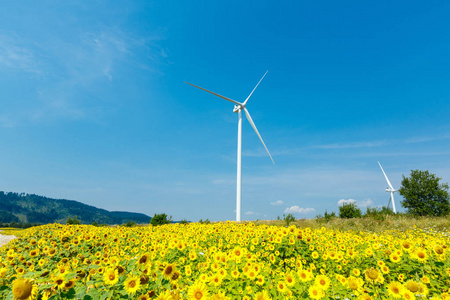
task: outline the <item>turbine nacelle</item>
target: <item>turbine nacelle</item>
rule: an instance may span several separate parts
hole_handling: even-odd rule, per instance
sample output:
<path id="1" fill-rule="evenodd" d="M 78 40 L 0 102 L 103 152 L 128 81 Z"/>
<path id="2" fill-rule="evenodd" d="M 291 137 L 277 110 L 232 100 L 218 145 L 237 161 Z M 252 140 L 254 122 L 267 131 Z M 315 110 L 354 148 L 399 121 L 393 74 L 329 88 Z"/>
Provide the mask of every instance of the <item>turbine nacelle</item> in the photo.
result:
<path id="1" fill-rule="evenodd" d="M 235 105 L 233 111 L 234 113 L 238 113 L 240 110 L 241 112 L 244 107 L 241 105 Z"/>

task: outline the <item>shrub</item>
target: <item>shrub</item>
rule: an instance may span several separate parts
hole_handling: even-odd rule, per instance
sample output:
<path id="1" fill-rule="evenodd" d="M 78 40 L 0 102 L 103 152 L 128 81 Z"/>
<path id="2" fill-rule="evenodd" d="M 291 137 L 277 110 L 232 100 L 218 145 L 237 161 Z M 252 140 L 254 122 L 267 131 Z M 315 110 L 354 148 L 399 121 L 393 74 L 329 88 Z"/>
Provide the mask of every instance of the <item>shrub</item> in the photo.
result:
<path id="1" fill-rule="evenodd" d="M 167 214 L 163 213 L 161 214 L 154 214 L 154 217 L 150 220 L 150 224 L 154 226 L 162 225 L 171 223 L 172 221 L 172 216 L 168 217 Z"/>
<path id="2" fill-rule="evenodd" d="M 383 206 L 380 208 L 375 208 L 367 207 L 366 211 L 364 215 L 365 218 L 374 218 L 372 219 L 384 221 L 385 220 L 387 215 L 394 215 L 393 211 L 389 207 Z"/>
<path id="3" fill-rule="evenodd" d="M 290 223 L 296 220 L 295 219 L 295 218 L 293 214 L 286 214 L 288 215 L 283 214 L 283 218 L 286 224 L 286 226 L 289 226 Z"/>
<path id="4" fill-rule="evenodd" d="M 72 225 L 77 225 L 81 224 L 81 221 L 77 219 L 77 216 L 72 217 L 74 218 L 69 217 L 67 220 L 67 224 Z"/>
<path id="5" fill-rule="evenodd" d="M 339 217 L 342 218 L 357 218 L 361 217 L 362 214 L 360 209 L 353 203 L 344 203 L 343 205 L 339 207 Z"/>
<path id="6" fill-rule="evenodd" d="M 136 221 L 128 221 L 123 225 L 126 227 L 132 227 L 136 225 Z"/>

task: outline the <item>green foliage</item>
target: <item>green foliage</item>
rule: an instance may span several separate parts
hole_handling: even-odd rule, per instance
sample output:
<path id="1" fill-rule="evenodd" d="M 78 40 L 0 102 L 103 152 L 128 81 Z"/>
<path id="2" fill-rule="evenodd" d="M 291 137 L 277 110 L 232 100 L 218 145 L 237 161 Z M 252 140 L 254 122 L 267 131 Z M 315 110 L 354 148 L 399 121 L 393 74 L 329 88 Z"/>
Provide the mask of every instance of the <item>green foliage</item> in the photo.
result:
<path id="1" fill-rule="evenodd" d="M 427 171 L 416 170 L 412 170 L 409 179 L 403 175 L 403 178 L 399 192 L 405 199 L 400 204 L 411 214 L 417 216 L 444 216 L 450 214 L 450 199 L 448 190 L 449 188 L 448 183 L 438 183 L 442 179 Z"/>
<path id="2" fill-rule="evenodd" d="M 90 224 L 94 222 L 106 224 L 121 224 L 129 220 L 139 223 L 148 223 L 151 218 L 145 214 L 125 212 L 112 212 L 81 203 L 76 201 L 60 199 L 54 199 L 31 194 L 7 192 L 0 191 L 0 222 L 5 223 L 15 222 L 28 223 L 38 223 L 42 224 L 49 223 L 65 223 L 69 217 L 76 215 L 81 222 L 85 224 Z"/>
<path id="3" fill-rule="evenodd" d="M 205 220 L 200 219 L 199 222 L 201 224 L 210 224 L 211 223 L 209 219 L 208 218 Z"/>
<path id="4" fill-rule="evenodd" d="M 284 213 L 283 215 L 283 219 L 285 222 L 287 227 L 288 226 L 289 226 L 290 223 L 294 221 L 295 221 L 295 219 L 294 215 L 290 213 L 290 214 L 285 215 Z"/>
<path id="5" fill-rule="evenodd" d="M 167 214 L 163 213 L 161 214 L 154 214 L 153 218 L 150 220 L 150 224 L 154 226 L 162 225 L 171 223 L 172 221 L 172 216 L 168 217 Z"/>
<path id="6" fill-rule="evenodd" d="M 339 217 L 342 218 L 357 218 L 361 217 L 362 214 L 360 209 L 353 203 L 344 203 L 343 205 L 339 207 Z"/>
<path id="7" fill-rule="evenodd" d="M 136 221 L 128 221 L 123 225 L 126 227 L 132 227 L 136 225 Z"/>
<path id="8" fill-rule="evenodd" d="M 190 222 L 186 219 L 183 219 L 178 223 L 183 224 L 187 224 Z"/>
<path id="9" fill-rule="evenodd" d="M 9 223 L 12 222 L 19 222 L 19 218 L 11 213 L 7 211 L 1 210 L 0 211 L 0 220 L 3 222 Z"/>
<path id="10" fill-rule="evenodd" d="M 77 225 L 81 224 L 81 221 L 77 219 L 77 216 L 72 217 L 74 218 L 69 217 L 67 220 L 67 224 L 70 225 Z"/>
<path id="11" fill-rule="evenodd" d="M 387 215 L 394 215 L 393 211 L 388 207 L 384 206 L 380 207 L 382 208 L 375 208 L 367 207 L 366 212 L 363 217 L 368 218 L 372 218 L 376 220 L 385 220 Z"/>
<path id="12" fill-rule="evenodd" d="M 336 216 L 335 212 L 328 213 L 327 210 L 325 210 L 324 215 L 317 215 L 316 217 L 316 221 L 320 223 L 327 223 L 336 218 Z"/>

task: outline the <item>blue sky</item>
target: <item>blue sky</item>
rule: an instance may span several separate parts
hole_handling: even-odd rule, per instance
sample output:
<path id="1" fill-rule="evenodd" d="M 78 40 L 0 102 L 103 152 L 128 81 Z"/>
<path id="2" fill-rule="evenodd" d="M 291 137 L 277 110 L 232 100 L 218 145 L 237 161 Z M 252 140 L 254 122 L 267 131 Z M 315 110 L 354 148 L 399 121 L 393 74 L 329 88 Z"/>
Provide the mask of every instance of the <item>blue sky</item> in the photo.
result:
<path id="1" fill-rule="evenodd" d="M 360 207 L 387 205 L 389 194 L 384 191 L 387 185 L 376 161 L 381 162 L 395 188 L 399 188 L 402 177 L 415 168 L 429 171 L 450 182 L 450 38 L 450 3 L 446 1 L 248 1 L 83 1 L 6 1 L 0 14 L 0 190 L 30 193 L 78 201 L 106 209 L 169 214 L 176 220 L 231 220 L 235 218 L 237 119 L 231 103 L 183 83 L 187 81 L 239 101 L 246 98 L 265 71 L 270 70 L 246 105 L 277 165 L 273 165 L 247 120 L 243 120 L 243 167 L 242 218 L 246 220 L 270 219 L 292 211 L 297 218 L 311 218 L 326 211 L 338 211 L 338 201 L 354 199 Z M 396 194 L 397 208 L 402 197 Z"/>

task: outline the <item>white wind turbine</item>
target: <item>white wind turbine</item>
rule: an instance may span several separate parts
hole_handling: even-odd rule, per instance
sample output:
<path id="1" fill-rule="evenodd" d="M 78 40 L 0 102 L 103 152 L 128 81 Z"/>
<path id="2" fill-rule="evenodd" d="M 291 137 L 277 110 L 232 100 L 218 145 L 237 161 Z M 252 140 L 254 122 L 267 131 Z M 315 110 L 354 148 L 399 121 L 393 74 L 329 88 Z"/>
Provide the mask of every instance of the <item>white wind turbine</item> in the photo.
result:
<path id="1" fill-rule="evenodd" d="M 273 163 L 275 164 L 273 159 L 263 140 L 256 127 L 246 107 L 247 102 L 253 93 L 267 73 L 268 71 L 266 72 L 257 84 L 250 94 L 243 103 L 236 101 L 218 94 L 195 85 L 187 82 L 184 82 L 190 85 L 210 93 L 223 99 L 231 102 L 235 104 L 233 112 L 238 113 L 238 136 L 237 159 L 237 183 L 236 206 L 236 221 L 241 221 L 241 159 L 242 137 L 242 110 L 243 110 L 250 124 L 258 136 L 267 152 Z"/>
<path id="2" fill-rule="evenodd" d="M 379 161 L 378 163 L 384 175 L 389 187 L 385 190 L 388 192 L 390 192 L 390 200 L 388 204 L 388 208 L 389 207 L 389 203 L 392 202 L 393 210 L 394 213 L 396 213 L 396 211 L 394 199 L 394 192 L 399 191 L 395 189 L 394 189 L 388 178 L 381 165 Z"/>

